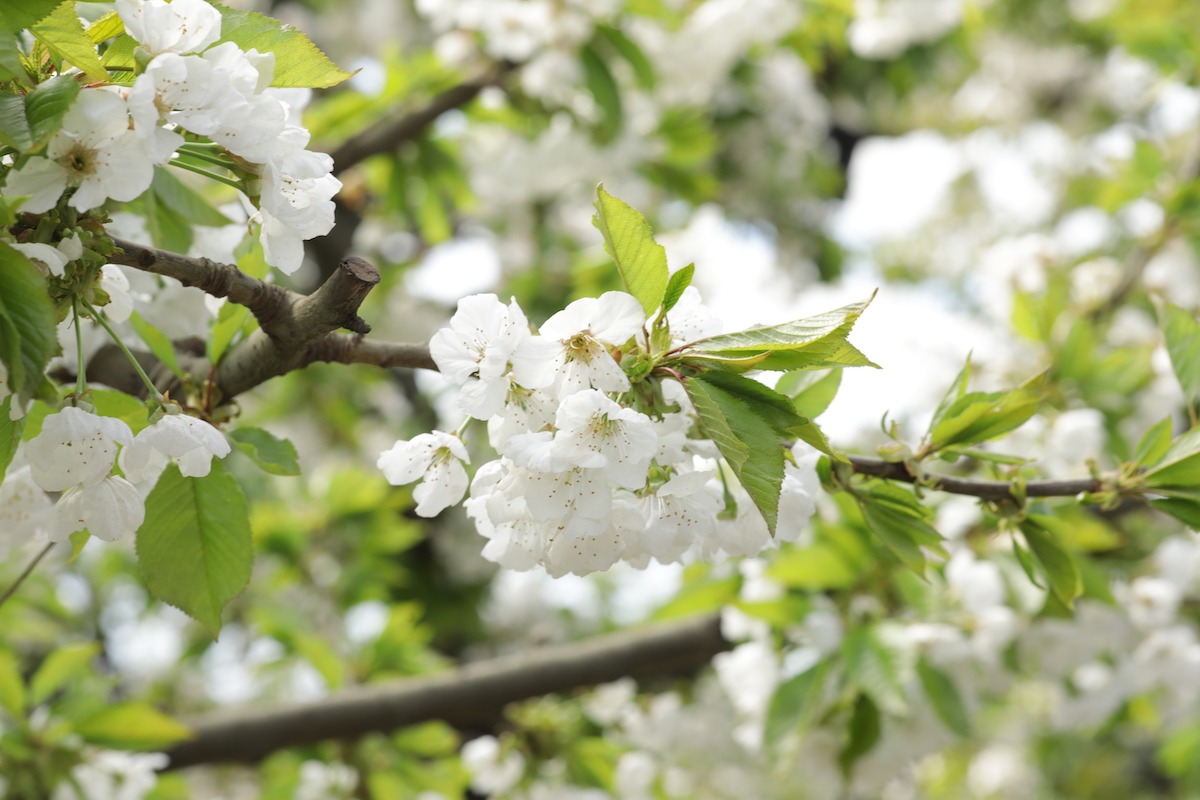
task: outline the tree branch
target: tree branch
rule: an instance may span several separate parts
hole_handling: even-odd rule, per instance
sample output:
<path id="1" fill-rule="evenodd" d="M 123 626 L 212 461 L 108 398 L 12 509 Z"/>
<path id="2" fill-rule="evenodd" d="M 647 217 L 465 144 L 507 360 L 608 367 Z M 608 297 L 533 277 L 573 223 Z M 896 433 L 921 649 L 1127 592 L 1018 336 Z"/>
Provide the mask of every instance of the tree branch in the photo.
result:
<path id="1" fill-rule="evenodd" d="M 949 493 L 973 496 L 996 502 L 1018 501 L 1011 492 L 1011 482 L 962 478 L 947 476 L 926 474 L 921 481 L 922 486 Z M 1101 492 L 1100 482 L 1091 478 L 1070 480 L 1050 480 L 1030 481 L 1025 484 L 1026 497 L 1073 497 L 1085 492 Z M 891 462 L 869 456 L 849 455 L 848 458 L 856 473 L 915 484 L 919 478 L 902 462 Z"/>
<path id="2" fill-rule="evenodd" d="M 488 728 L 501 720 L 504 706 L 512 702 L 612 681 L 627 676 L 656 676 L 698 669 L 731 646 L 720 633 L 719 619 L 713 615 L 605 635 L 581 642 L 555 646 L 470 664 L 441 673 L 351 688 L 316 703 L 268 708 L 240 708 L 211 714 L 187 722 L 195 737 L 169 750 L 170 769 L 222 761 L 255 761 L 279 749 L 397 728 L 437 718 L 459 728 Z"/>
<path id="3" fill-rule="evenodd" d="M 331 153 L 334 163 L 333 173 L 337 175 L 373 155 L 394 150 L 402 143 L 415 139 L 431 124 L 445 112 L 465 105 L 475 98 L 484 88 L 500 84 L 516 65 L 510 62 L 503 62 L 496 65 L 482 76 L 458 85 L 438 95 L 426 106 L 411 113 L 384 119 L 350 138 Z"/>

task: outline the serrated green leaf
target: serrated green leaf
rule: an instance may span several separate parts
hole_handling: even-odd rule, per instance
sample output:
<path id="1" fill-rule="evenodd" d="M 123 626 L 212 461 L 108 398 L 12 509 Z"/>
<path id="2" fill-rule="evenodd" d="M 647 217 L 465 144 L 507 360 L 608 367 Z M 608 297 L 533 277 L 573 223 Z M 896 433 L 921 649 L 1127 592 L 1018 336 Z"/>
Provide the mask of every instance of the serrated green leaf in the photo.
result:
<path id="1" fill-rule="evenodd" d="M 103 65 L 109 69 L 122 72 L 133 72 L 136 68 L 136 61 L 134 53 L 139 44 L 132 36 L 123 33 L 116 38 L 106 49 L 101 59 Z"/>
<path id="2" fill-rule="evenodd" d="M 219 460 L 213 460 L 210 475 L 203 477 L 184 477 L 173 464 L 169 465 L 146 500 L 146 519 L 137 532 L 136 547 L 140 566 L 150 590 L 157 598 L 179 608 L 202 624 L 216 637 L 220 627 L 222 608 L 248 584 L 253 560 L 253 548 L 246 497 Z"/>
<path id="3" fill-rule="evenodd" d="M 921 658 L 917 665 L 917 670 L 924 692 L 940 718 L 950 730 L 962 737 L 969 737 L 971 733 L 971 724 L 969 715 L 957 686 L 951 678 L 932 664 L 927 658 Z"/>
<path id="4" fill-rule="evenodd" d="M 1082 579 L 1071 555 L 1062 545 L 1060 540 L 1065 538 L 1062 528 L 1063 523 L 1052 517 L 1031 514 L 1020 523 L 1020 528 L 1033 554 L 1042 566 L 1048 579 L 1051 590 L 1061 603 L 1069 609 L 1073 609 L 1073 600 L 1083 592 Z"/>
<path id="5" fill-rule="evenodd" d="M 0 94 L 0 143 L 23 152 L 32 148 L 34 141 L 33 134 L 26 116 L 26 108 L 24 98 L 16 95 L 6 94 Z"/>
<path id="6" fill-rule="evenodd" d="M 903 686 L 912 676 L 912 654 L 903 648 L 890 646 L 883 642 L 874 628 L 858 628 L 847 633 L 842 649 L 845 662 L 847 679 L 875 701 L 878 706 L 889 713 L 902 714 L 907 713 L 908 703 Z"/>
<path id="7" fill-rule="evenodd" d="M 1136 465 L 1144 467 L 1156 464 L 1163 458 L 1170 448 L 1171 444 L 1173 425 L 1171 418 L 1167 417 L 1148 430 L 1139 441 L 1133 460 Z"/>
<path id="8" fill-rule="evenodd" d="M 930 441 L 934 449 L 975 444 L 997 438 L 1020 426 L 1034 414 L 1040 399 L 1038 395 L 1025 389 L 1018 389 L 1008 392 L 982 393 L 978 392 L 965 394 L 945 409 L 942 419 L 930 431 Z"/>
<path id="9" fill-rule="evenodd" d="M 46 144 L 54 133 L 61 128 L 62 119 L 77 97 L 81 89 L 79 82 L 72 75 L 61 75 L 39 84 L 25 96 L 25 110 L 32 137 L 32 143 L 26 151 L 38 148 Z"/>
<path id="10" fill-rule="evenodd" d="M 157 750 L 193 737 L 192 731 L 181 723 L 144 703 L 131 702 L 108 706 L 74 723 L 75 731 L 87 741 L 110 748 L 132 750 Z"/>
<path id="11" fill-rule="evenodd" d="M 1144 476 L 1145 484 L 1151 488 L 1159 486 L 1200 486 L 1200 428 L 1195 428 L 1184 433 L 1174 441 L 1156 464 Z"/>
<path id="12" fill-rule="evenodd" d="M 94 21 L 86 29 L 89 38 L 92 43 L 97 44 L 118 36 L 125 32 L 124 25 L 117 11 L 110 11 Z"/>
<path id="13" fill-rule="evenodd" d="M 1167 303 L 1162 313 L 1161 326 L 1173 369 L 1188 403 L 1194 406 L 1200 399 L 1200 326 L 1191 313 L 1175 305 Z"/>
<path id="14" fill-rule="evenodd" d="M 835 452 L 820 427 L 814 421 L 808 420 L 803 423 L 789 428 L 787 432 L 822 453 L 841 461 L 847 461 L 846 457 Z"/>
<path id="15" fill-rule="evenodd" d="M 222 14 L 222 37 L 218 43 L 233 42 L 244 50 L 255 49 L 260 53 L 273 52 L 277 58 L 271 87 L 328 88 L 344 81 L 353 74 L 338 68 L 301 32 L 291 26 L 252 11 L 236 10 L 214 3 Z"/>
<path id="16" fill-rule="evenodd" d="M 108 80 L 108 73 L 101 63 L 95 45 L 86 32 L 76 12 L 74 0 L 67 0 L 55 8 L 53 12 L 29 29 L 54 55 L 85 73 L 92 82 L 103 82 Z"/>
<path id="17" fill-rule="evenodd" d="M 56 649 L 44 660 L 30 681 L 30 701 L 35 705 L 43 703 L 55 692 L 67 683 L 89 672 L 92 660 L 100 651 L 100 645 L 94 642 L 64 646 Z"/>
<path id="18" fill-rule="evenodd" d="M 24 419 L 14 420 L 10 418 L 14 396 L 8 395 L 0 404 L 0 482 L 2 482 L 8 467 L 11 463 L 20 442 Z"/>
<path id="19" fill-rule="evenodd" d="M 942 544 L 943 539 L 931 525 L 932 512 L 926 507 L 907 489 L 881 481 L 872 481 L 859 495 L 862 511 L 869 528 L 908 566 L 920 576 L 924 573 L 925 557 L 920 548 L 924 546 L 943 556 L 949 557 Z"/>
<path id="20" fill-rule="evenodd" d="M 655 242 L 651 228 L 641 214 L 622 201 L 608 194 L 601 185 L 597 190 L 598 198 L 595 204 L 597 211 L 592 223 L 603 235 L 606 250 L 616 263 L 627 291 L 641 303 L 646 314 L 652 314 L 662 302 L 669 282 L 665 249 Z"/>
<path id="21" fill-rule="evenodd" d="M 137 312 L 133 312 L 130 318 L 130 322 L 134 330 L 155 356 L 177 376 L 183 379 L 186 375 L 178 363 L 174 345 L 168 337 L 156 328 L 151 325 Z"/>
<path id="22" fill-rule="evenodd" d="M 708 371 L 692 379 L 706 381 L 743 400 L 758 414 L 770 423 L 781 437 L 789 433 L 793 427 L 802 425 L 808 421 L 796 413 L 790 399 L 759 382 L 740 375 L 718 371 Z"/>
<path id="23" fill-rule="evenodd" d="M 62 0 L 10 0 L 3 5 L 3 13 L 0 13 L 0 28 L 14 33 L 33 26 L 41 20 L 52 13 Z"/>
<path id="24" fill-rule="evenodd" d="M 0 81 L 8 81 L 29 82 L 28 76 L 21 58 L 21 52 L 14 34 L 5 30 L 0 30 Z"/>
<path id="25" fill-rule="evenodd" d="M 686 386 L 702 424 L 761 513 L 773 537 L 776 527 L 780 494 L 784 473 L 783 449 L 776 428 L 741 398 L 706 380 L 688 380 Z"/>
<path id="26" fill-rule="evenodd" d="M 696 341 L 687 346 L 698 355 L 705 353 L 718 354 L 727 357 L 746 357 L 769 351 L 769 355 L 760 365 L 761 369 L 786 370 L 840 365 L 849 366 L 876 366 L 846 341 L 854 323 L 871 301 L 872 298 L 812 317 L 772 326 L 766 326 Z"/>
<path id="27" fill-rule="evenodd" d="M 300 470 L 296 450 L 290 441 L 276 437 L 267 431 L 260 428 L 249 426 L 242 426 L 232 432 L 230 436 L 237 448 L 247 455 L 266 472 L 277 475 L 300 475 Z"/>
<path id="28" fill-rule="evenodd" d="M 230 302 L 225 302 L 220 309 L 207 345 L 208 359 L 214 365 L 218 364 L 239 331 L 243 329 L 250 309 L 242 305 Z"/>
<path id="29" fill-rule="evenodd" d="M 882 733 L 882 722 L 880 713 L 878 708 L 868 695 L 860 694 L 855 704 L 848 729 L 848 740 L 838 757 L 839 765 L 844 776 L 848 778 L 855 763 L 878 743 Z"/>
<path id="30" fill-rule="evenodd" d="M 667 286 L 661 303 L 664 314 L 675 307 L 685 290 L 690 286 L 695 270 L 694 264 L 689 264 L 670 275 Z"/>
<path id="31" fill-rule="evenodd" d="M 18 663 L 14 655 L 8 650 L 0 649 L 0 707 L 7 711 L 13 718 L 21 719 L 24 715 L 26 702 L 25 689 Z"/>
<path id="32" fill-rule="evenodd" d="M 865 521 L 869 528 L 902 562 L 917 574 L 923 576 L 926 563 L 925 556 L 912 536 L 912 528 L 914 519 L 891 508 L 867 502 L 863 504 L 862 511 Z"/>
<path id="33" fill-rule="evenodd" d="M 37 269 L 23 254 L 6 244 L 0 242 L 0 359 L 8 370 L 10 388 L 21 402 L 32 398 L 42 380 L 43 373 L 50 359 L 58 350 L 56 327 L 57 320 L 52 303 L 47 293 L 45 280 Z"/>
<path id="34" fill-rule="evenodd" d="M 861 573 L 856 565 L 851 564 L 837 548 L 829 544 L 819 541 L 808 547 L 789 550 L 775 558 L 766 571 L 766 576 L 787 587 L 811 590 L 844 589 L 853 586 Z"/>
<path id="35" fill-rule="evenodd" d="M 824 660 L 779 685 L 769 705 L 765 726 L 765 742 L 768 748 L 774 748 L 788 734 L 808 725 L 816 716 L 819 710 L 831 664 L 830 660 Z"/>
<path id="36" fill-rule="evenodd" d="M 943 396 L 930 422 L 928 435 L 932 435 L 932 431 L 946 419 L 949 409 L 965 395 L 971 372 L 971 362 L 969 354 L 963 367 L 952 382 Z"/>
<path id="37" fill-rule="evenodd" d="M 595 136 L 600 144 L 607 144 L 617 137 L 624 126 L 623 106 L 619 87 L 606 62 L 591 44 L 586 44 L 579 49 L 580 62 L 583 72 L 583 84 L 592 96 L 597 106 L 602 112 L 601 119 L 595 130 Z"/>
<path id="38" fill-rule="evenodd" d="M 183 182 L 165 167 L 155 167 L 152 188 L 163 204 L 187 221 L 201 226 L 216 227 L 232 224 L 231 220 L 219 211 L 201 195 Z"/>

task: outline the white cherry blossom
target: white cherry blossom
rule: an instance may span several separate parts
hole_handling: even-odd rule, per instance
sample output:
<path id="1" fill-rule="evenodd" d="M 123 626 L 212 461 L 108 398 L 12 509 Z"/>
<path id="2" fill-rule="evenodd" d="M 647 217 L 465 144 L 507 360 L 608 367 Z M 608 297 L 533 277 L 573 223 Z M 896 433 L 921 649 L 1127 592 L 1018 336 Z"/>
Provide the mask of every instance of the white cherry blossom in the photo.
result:
<path id="1" fill-rule="evenodd" d="M 51 210 L 68 187 L 78 187 L 68 203 L 77 210 L 85 211 L 100 205 L 109 198 L 131 202 L 149 187 L 153 177 L 153 167 L 136 133 L 130 129 L 126 103 L 118 94 L 102 89 L 83 89 L 64 117 L 62 128 L 51 137 L 46 156 L 35 156 L 9 174 L 3 191 L 9 195 L 31 195 L 20 207 L 25 212 L 39 213 Z"/>
<path id="2" fill-rule="evenodd" d="M 182 475 L 189 477 L 202 477 L 210 474 L 212 457 L 223 458 L 231 452 L 231 446 L 223 434 L 211 424 L 191 416 L 179 413 L 168 413 L 152 425 L 139 432 L 131 445 L 120 454 L 121 467 L 131 481 L 138 482 L 159 471 L 152 462 L 152 454 L 157 452 L 178 466 Z"/>
<path id="3" fill-rule="evenodd" d="M 116 0 L 116 10 L 124 24 L 126 32 L 151 54 L 169 53 L 184 54 L 201 52 L 219 40 L 222 20 L 219 10 L 203 0 L 175 0 L 169 3 L 164 0 Z"/>
<path id="4" fill-rule="evenodd" d="M 630 294 L 615 291 L 606 293 L 597 298 L 581 298 L 555 314 L 540 327 L 539 334 L 560 344 L 553 366 L 556 386 L 561 397 L 592 388 L 608 392 L 622 392 L 630 389 L 629 380 L 608 350 L 624 344 L 641 329 L 646 320 L 641 304 Z"/>
<path id="5" fill-rule="evenodd" d="M 603 468 L 612 482 L 625 488 L 638 489 L 645 485 L 647 467 L 658 449 L 657 435 L 649 417 L 633 409 L 622 407 L 597 390 L 589 389 L 566 398 L 558 410 L 552 452 L 562 463 L 585 468 Z"/>
<path id="6" fill-rule="evenodd" d="M 643 509 L 644 527 L 641 533 L 642 547 L 662 564 L 677 561 L 695 542 L 713 536 L 718 514 L 723 504 L 719 488 L 714 491 L 708 484 L 715 474 L 711 470 L 677 475 L 659 487 L 655 493 L 645 498 Z"/>
<path id="7" fill-rule="evenodd" d="M 127 424 L 116 418 L 95 415 L 73 407 L 68 407 L 46 417 L 41 432 L 28 443 L 26 453 L 35 482 L 45 491 L 62 491 L 74 485 L 94 485 L 105 479 L 110 473 L 116 458 L 118 445 L 130 446 L 133 442 L 133 435 Z"/>
<path id="8" fill-rule="evenodd" d="M 330 155 L 304 150 L 310 135 L 302 127 L 286 128 L 277 141 L 278 151 L 267 157 L 263 170 L 260 209 L 262 220 L 261 238 L 267 263 L 289 274 L 299 268 L 303 259 L 303 241 L 327 234 L 334 225 L 334 206 L 332 198 L 341 188 L 341 182 L 331 174 L 333 163 Z"/>
<path id="9" fill-rule="evenodd" d="M 162 753 L 133 753 L 105 750 L 90 755 L 87 761 L 74 767 L 71 772 L 73 781 L 62 781 L 55 790 L 51 800 L 142 800 L 157 784 L 157 773 L 169 763 L 169 757 Z"/>
<path id="10" fill-rule="evenodd" d="M 82 254 L 82 243 L 78 234 L 73 234 L 54 245 L 34 242 L 26 243 L 10 243 L 11 247 L 18 250 L 36 263 L 43 272 L 60 278 L 64 275 L 66 265 L 71 261 L 79 258 Z"/>
<path id="11" fill-rule="evenodd" d="M 50 528 L 50 540 L 56 542 L 65 540 L 71 533 L 86 529 L 90 534 L 106 541 L 114 541 L 137 530 L 143 523 L 145 515 L 144 501 L 137 489 L 127 480 L 118 476 L 110 476 L 96 483 L 74 486 L 63 494 L 54 506 Z"/>
<path id="12" fill-rule="evenodd" d="M 201 135 L 209 135 L 217 130 L 220 110 L 230 91 L 230 76 L 227 70 L 216 69 L 211 60 L 198 56 L 183 56 L 173 53 L 165 53 L 154 58 L 134 83 L 127 98 L 135 129 L 145 146 L 151 160 L 156 164 L 166 164 L 185 139 L 177 132 L 159 123 L 167 123 Z"/>
<path id="13" fill-rule="evenodd" d="M 507 307 L 493 294 L 479 294 L 463 298 L 448 327 L 440 329 L 430 340 L 431 354 L 440 371 L 450 382 L 461 386 L 459 404 L 465 413 L 477 419 L 489 419 L 500 413 L 515 386 L 528 390 L 547 387 L 554 376 L 546 369 L 557 349 L 554 343 L 530 333 L 526 317 L 514 300 Z"/>
<path id="14" fill-rule="evenodd" d="M 29 466 L 15 467 L 11 465 L 0 483 L 0 562 L 6 559 L 11 550 L 32 540 L 40 532 L 47 528 L 53 504 L 42 489 L 35 483 Z"/>
<path id="15" fill-rule="evenodd" d="M 455 435 L 440 431 L 417 435 L 411 440 L 398 440 L 394 446 L 380 455 L 377 465 L 391 485 L 403 485 L 424 478 L 422 484 L 414 489 L 413 496 L 418 503 L 416 513 L 424 517 L 433 517 L 449 506 L 460 501 L 468 488 L 468 479 L 463 463 L 470 463 L 469 455 L 462 440 Z"/>

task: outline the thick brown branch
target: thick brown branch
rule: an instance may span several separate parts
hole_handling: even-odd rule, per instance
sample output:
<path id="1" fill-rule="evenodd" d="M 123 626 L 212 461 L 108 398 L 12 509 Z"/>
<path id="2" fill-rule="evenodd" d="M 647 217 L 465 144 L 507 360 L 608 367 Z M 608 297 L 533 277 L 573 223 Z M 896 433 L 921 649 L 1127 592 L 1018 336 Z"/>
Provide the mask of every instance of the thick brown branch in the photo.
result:
<path id="1" fill-rule="evenodd" d="M 718 618 L 709 616 L 602 636 L 583 642 L 555 646 L 472 664 L 441 673 L 348 689 L 317 703 L 269 708 L 238 708 L 189 721 L 195 737 L 169 751 L 170 769 L 221 761 L 255 761 L 279 749 L 339 738 L 356 737 L 373 731 L 386 731 L 437 718 L 460 728 L 487 728 L 502 720 L 502 707 L 511 702 L 617 680 L 625 676 L 655 676 L 699 669 L 731 645 L 720 634 Z"/>
<path id="2" fill-rule="evenodd" d="M 324 362 L 351 364 L 367 364 L 383 368 L 402 367 L 438 370 L 426 344 L 383 342 L 341 333 L 332 333 L 309 346 L 305 359 L 305 363 Z"/>
<path id="3" fill-rule="evenodd" d="M 411 113 L 384 119 L 347 140 L 331 154 L 334 162 L 333 174 L 339 174 L 373 155 L 394 150 L 403 143 L 415 139 L 431 124 L 445 112 L 465 105 L 475 98 L 484 88 L 501 83 L 515 65 L 507 62 L 497 65 L 488 72 L 476 79 L 462 83 L 438 95 L 426 106 Z"/>
<path id="4" fill-rule="evenodd" d="M 972 496 L 998 502 L 1008 501 L 1017 502 L 1011 491 L 1011 482 L 961 478 L 949 476 L 925 474 L 922 486 L 950 493 Z M 1025 485 L 1026 497 L 1073 497 L 1085 492 L 1097 492 L 1102 489 L 1097 480 L 1087 479 L 1028 481 Z M 850 454 L 849 459 L 856 473 L 915 484 L 919 478 L 902 462 L 891 462 L 878 458 Z"/>
<path id="5" fill-rule="evenodd" d="M 121 250 L 109 258 L 114 263 L 177 279 L 186 286 L 195 286 L 216 297 L 228 297 L 231 301 L 248 308 L 261 320 L 264 314 L 269 316 L 276 307 L 291 300 L 291 296 L 299 297 L 285 288 L 248 276 L 233 265 L 221 264 L 205 258 L 194 258 L 121 239 L 113 238 L 114 244 Z"/>

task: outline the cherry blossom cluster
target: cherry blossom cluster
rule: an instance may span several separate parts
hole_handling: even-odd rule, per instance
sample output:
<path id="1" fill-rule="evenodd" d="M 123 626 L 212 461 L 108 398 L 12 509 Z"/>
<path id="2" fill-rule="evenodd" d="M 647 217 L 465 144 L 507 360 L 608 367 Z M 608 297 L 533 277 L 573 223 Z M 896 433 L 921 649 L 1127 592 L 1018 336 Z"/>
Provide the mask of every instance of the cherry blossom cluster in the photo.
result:
<path id="1" fill-rule="evenodd" d="M 98 538 L 111 542 L 137 530 L 145 519 L 144 497 L 135 484 L 154 483 L 170 461 L 178 466 L 184 476 L 201 477 L 210 473 L 212 457 L 224 458 L 232 447 L 218 430 L 202 420 L 180 413 L 177 406 L 135 436 L 124 421 L 69 406 L 45 418 L 40 432 L 17 453 L 26 463 L 14 462 L 0 487 L 0 526 L 5 529 L 4 541 L 0 541 L 0 558 L 13 546 L 24 543 L 13 537 L 31 538 L 40 531 L 55 543 L 84 528 Z M 44 492 L 62 492 L 52 509 Z M 114 474 L 114 467 L 119 465 L 122 475 Z"/>
<path id="2" fill-rule="evenodd" d="M 33 156 L 10 172 L 3 191 L 10 196 L 29 195 L 20 210 L 39 214 L 54 208 L 68 188 L 74 190 L 67 204 L 83 212 L 109 200 L 132 201 L 150 187 L 155 166 L 167 165 L 190 135 L 207 138 L 235 157 L 238 168 L 260 184 L 256 195 L 266 262 L 290 274 L 303 261 L 302 241 L 328 233 L 333 224 L 333 197 L 342 185 L 331 173 L 333 160 L 326 154 L 308 151 L 309 131 L 289 120 L 290 105 L 269 88 L 275 69 L 275 54 L 242 49 L 232 42 L 220 43 L 222 14 L 203 0 L 118 0 L 116 7 L 128 34 L 140 43 L 139 52 L 149 59 L 131 87 L 107 86 L 83 87 L 43 154 Z"/>
<path id="3" fill-rule="evenodd" d="M 490 444 L 501 457 L 483 464 L 468 481 L 469 452 L 459 435 L 437 431 L 402 440 L 382 454 L 377 464 L 391 483 L 401 485 L 425 478 L 414 491 L 418 515 L 431 516 L 460 501 L 470 488 L 465 510 L 488 541 L 483 556 L 507 568 L 524 571 L 541 564 L 554 576 L 606 570 L 619 560 L 644 568 L 652 558 L 662 563 L 678 562 L 688 553 L 707 560 L 755 554 L 777 541 L 795 540 L 813 511 L 815 454 L 795 449 L 796 465 L 787 468 L 780 504 L 780 524 L 774 540 L 754 504 L 719 461 L 716 447 L 708 438 L 695 438 L 695 415 L 680 384 L 668 378 L 661 388 L 669 407 L 637 410 L 632 382 L 620 364 L 623 357 L 645 353 L 647 317 L 639 301 L 625 292 L 609 292 L 598 298 L 578 299 L 547 320 L 535 335 L 515 300 L 507 305 L 491 294 L 475 295 L 462 300 L 449 325 L 434 335 L 429 348 L 444 377 L 459 387 L 458 405 L 471 418 L 487 421 Z M 672 330 L 691 332 L 699 326 L 694 291 L 690 288 Z"/>

